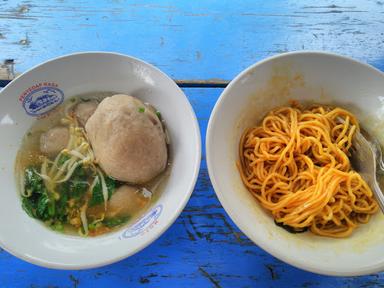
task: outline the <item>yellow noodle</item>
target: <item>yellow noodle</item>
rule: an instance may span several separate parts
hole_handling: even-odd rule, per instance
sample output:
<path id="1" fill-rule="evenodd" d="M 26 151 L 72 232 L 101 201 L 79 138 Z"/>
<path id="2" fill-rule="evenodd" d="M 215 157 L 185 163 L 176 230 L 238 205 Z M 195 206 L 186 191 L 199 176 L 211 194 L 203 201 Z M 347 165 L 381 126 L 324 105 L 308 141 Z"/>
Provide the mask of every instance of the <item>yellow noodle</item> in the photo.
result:
<path id="1" fill-rule="evenodd" d="M 274 109 L 263 120 L 261 126 L 254 127 L 246 130 L 240 139 L 239 160 L 238 165 L 243 182 L 247 188 L 266 210 L 270 211 L 276 222 L 298 229 L 308 228 L 314 233 L 322 236 L 335 237 L 348 237 L 360 223 L 367 223 L 372 215 L 378 210 L 378 206 L 369 187 L 359 174 L 352 169 L 348 156 L 354 134 L 359 128 L 358 121 L 352 113 L 340 108 L 333 108 L 322 106 L 318 106 L 307 109 L 286 107 Z"/>

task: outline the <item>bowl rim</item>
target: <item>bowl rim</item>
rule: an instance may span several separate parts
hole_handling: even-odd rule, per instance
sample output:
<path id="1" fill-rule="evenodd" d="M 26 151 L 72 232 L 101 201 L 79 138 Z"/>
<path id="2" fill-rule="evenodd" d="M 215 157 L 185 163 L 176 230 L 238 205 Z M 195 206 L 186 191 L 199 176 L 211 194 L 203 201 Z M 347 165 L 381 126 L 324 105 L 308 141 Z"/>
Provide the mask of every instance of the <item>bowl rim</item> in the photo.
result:
<path id="1" fill-rule="evenodd" d="M 224 200 L 224 195 L 219 188 L 219 178 L 213 169 L 213 160 L 210 152 L 212 149 L 212 135 L 214 128 L 214 124 L 225 99 L 232 88 L 241 78 L 262 64 L 273 61 L 277 59 L 300 55 L 312 56 L 321 56 L 332 57 L 348 61 L 357 64 L 362 65 L 372 71 L 379 74 L 384 78 L 384 72 L 366 63 L 361 62 L 349 57 L 330 52 L 313 50 L 307 50 L 303 51 L 295 51 L 278 54 L 261 60 L 249 66 L 236 75 L 236 76 L 222 92 L 217 101 L 211 113 L 207 127 L 206 138 L 206 153 L 208 173 L 215 192 L 221 204 L 228 215 L 242 232 L 255 244 L 271 255 L 295 267 L 318 274 L 334 276 L 357 276 L 380 272 L 384 270 L 384 261 L 380 264 L 374 265 L 370 267 L 363 269 L 347 271 L 336 271 L 329 269 L 323 269 L 310 264 L 306 264 L 296 260 L 296 258 L 290 258 L 274 248 L 265 241 L 258 239 L 258 243 L 248 236 L 246 231 L 248 231 L 247 225 L 243 224 L 239 219 L 238 212 L 229 204 Z"/>
<path id="2" fill-rule="evenodd" d="M 155 66 L 145 61 L 135 57 L 121 53 L 105 51 L 85 51 L 67 54 L 49 59 L 43 62 L 38 64 L 18 75 L 7 85 L 0 92 L 0 100 L 7 90 L 17 85 L 18 79 L 49 63 L 68 58 L 72 58 L 73 56 L 94 55 L 108 55 L 122 57 L 128 60 L 140 63 L 163 76 L 173 85 L 175 89 L 179 91 L 186 101 L 186 107 L 192 120 L 193 132 L 193 136 L 196 140 L 197 145 L 195 146 L 194 157 L 197 160 L 192 164 L 194 165 L 193 170 L 192 180 L 186 185 L 185 194 L 182 201 L 175 204 L 176 209 L 172 213 L 171 217 L 167 218 L 166 223 L 150 237 L 143 241 L 141 246 L 128 252 L 123 251 L 119 257 L 114 257 L 110 259 L 104 260 L 82 265 L 70 263 L 54 263 L 34 257 L 20 253 L 9 247 L 0 241 L 0 247 L 12 255 L 29 263 L 48 268 L 67 270 L 79 270 L 96 268 L 108 265 L 120 261 L 133 255 L 139 252 L 147 247 L 155 241 L 168 230 L 180 215 L 187 204 L 193 192 L 199 175 L 201 160 L 201 152 L 202 146 L 200 129 L 196 115 L 190 101 L 180 87 L 176 84 L 172 78 Z"/>

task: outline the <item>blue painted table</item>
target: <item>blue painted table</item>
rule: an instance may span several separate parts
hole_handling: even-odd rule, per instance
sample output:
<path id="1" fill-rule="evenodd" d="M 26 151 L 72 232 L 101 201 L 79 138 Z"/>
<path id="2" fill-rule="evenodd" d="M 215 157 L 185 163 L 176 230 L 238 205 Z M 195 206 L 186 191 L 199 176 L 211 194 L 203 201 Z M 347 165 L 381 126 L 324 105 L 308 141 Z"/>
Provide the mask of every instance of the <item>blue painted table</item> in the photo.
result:
<path id="1" fill-rule="evenodd" d="M 15 59 L 17 72 L 21 72 L 49 58 L 77 51 L 96 50 L 115 51 L 139 57 L 157 66 L 175 79 L 231 79 L 240 71 L 254 62 L 277 53 L 295 50 L 326 50 L 354 57 L 384 71 L 384 2 L 380 0 L 330 1 L 229 1 L 224 0 L 198 1 L 144 1 L 106 0 L 102 1 L 82 0 L 25 1 L 3 0 L 0 4 L 0 46 L 1 58 Z M 361 277 L 342 278 L 321 276 L 296 269 L 272 257 L 256 246 L 242 234 L 229 218 L 216 198 L 209 179 L 203 150 L 201 171 L 193 195 L 184 211 L 171 228 L 159 239 L 145 250 L 121 262 L 101 268 L 83 271 L 60 271 L 41 268 L 21 261 L 0 249 L 0 287 L 140 287 L 384 287 L 384 273 Z M 209 114 L 222 90 L 209 88 L 193 88 L 184 90 L 196 112 L 204 140 Z"/>

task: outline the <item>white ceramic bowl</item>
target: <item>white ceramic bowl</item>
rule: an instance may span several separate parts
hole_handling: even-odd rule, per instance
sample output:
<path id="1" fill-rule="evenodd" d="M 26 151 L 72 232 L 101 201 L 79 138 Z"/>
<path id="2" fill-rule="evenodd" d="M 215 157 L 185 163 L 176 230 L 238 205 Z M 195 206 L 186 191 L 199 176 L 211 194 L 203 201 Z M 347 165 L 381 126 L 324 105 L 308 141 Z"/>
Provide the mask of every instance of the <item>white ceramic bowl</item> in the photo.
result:
<path id="1" fill-rule="evenodd" d="M 362 225 L 347 239 L 334 239 L 316 236 L 310 233 L 298 234 L 291 234 L 274 224 L 272 217 L 263 209 L 244 187 L 235 164 L 238 158 L 238 147 L 240 136 L 245 128 L 257 123 L 268 111 L 275 107 L 288 104 L 290 99 L 320 103 L 341 105 L 355 112 L 364 127 L 379 138 L 382 144 L 384 143 L 384 75 L 375 68 L 348 58 L 332 54 L 317 52 L 294 52 L 276 56 L 255 64 L 238 75 L 223 92 L 215 106 L 208 125 L 206 150 L 210 177 L 217 195 L 228 214 L 243 232 L 256 244 L 274 256 L 297 267 L 318 273 L 333 275 L 361 275 L 384 270 L 384 217 L 378 212 L 367 225 Z"/>
<path id="2" fill-rule="evenodd" d="M 10 83 L 0 94 L 0 172 L 0 246 L 10 253 L 29 262 L 50 268 L 77 269 L 96 267 L 114 262 L 134 254 L 147 246 L 161 235 L 176 219 L 186 204 L 193 190 L 198 175 L 201 153 L 201 144 L 198 124 L 191 106 L 184 94 L 170 78 L 156 68 L 140 60 L 120 54 L 97 52 L 89 52 L 60 57 L 44 63 L 26 72 Z M 60 104 L 63 99 L 79 94 L 97 91 L 110 91 L 130 94 L 152 104 L 160 110 L 169 130 L 172 148 L 172 165 L 171 174 L 160 197 L 148 212 L 134 224 L 110 234 L 93 238 L 86 238 L 61 234 L 48 229 L 37 220 L 31 218 L 22 210 L 20 198 L 16 189 L 14 173 L 15 157 L 24 134 L 39 115 Z M 24 105 L 28 99 L 37 99 L 42 87 L 49 87 L 54 90 L 47 107 Z"/>

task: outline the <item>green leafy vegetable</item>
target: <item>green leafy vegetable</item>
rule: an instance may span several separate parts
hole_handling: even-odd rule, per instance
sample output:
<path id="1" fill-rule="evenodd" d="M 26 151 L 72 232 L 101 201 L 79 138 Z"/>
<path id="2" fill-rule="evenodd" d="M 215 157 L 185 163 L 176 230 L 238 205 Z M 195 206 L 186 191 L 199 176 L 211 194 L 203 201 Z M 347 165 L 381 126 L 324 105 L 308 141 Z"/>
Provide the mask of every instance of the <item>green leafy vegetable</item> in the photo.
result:
<path id="1" fill-rule="evenodd" d="M 23 198 L 22 201 L 22 207 L 27 214 L 31 217 L 36 218 L 35 208 L 35 204 L 33 202 L 30 198 Z"/>
<path id="2" fill-rule="evenodd" d="M 46 194 L 47 192 L 43 180 L 37 172 L 34 167 L 28 167 L 25 171 L 25 185 L 24 189 L 28 192 L 29 197 L 23 197 L 22 202 L 22 207 L 26 212 L 29 216 L 40 219 L 45 219 L 48 214 L 46 211 L 48 198 Z"/>
<path id="3" fill-rule="evenodd" d="M 74 178 L 76 179 L 71 179 L 69 182 L 70 186 L 71 196 L 75 198 L 79 198 L 83 196 L 87 191 L 88 189 L 88 182 L 83 180 L 78 179 Z"/>
<path id="4" fill-rule="evenodd" d="M 25 190 L 29 192 L 31 192 L 27 194 L 40 193 L 44 193 L 46 189 L 44 185 L 43 180 L 37 172 L 35 168 L 33 167 L 28 167 L 25 171 Z"/>
<path id="5" fill-rule="evenodd" d="M 113 179 L 109 177 L 105 177 L 106 184 L 108 191 L 108 199 L 110 199 L 111 195 L 112 195 L 116 188 L 116 180 Z"/>
<path id="6" fill-rule="evenodd" d="M 37 203 L 36 212 L 36 217 L 42 220 L 48 220 L 55 216 L 55 204 L 53 200 L 50 200 L 46 194 L 42 194 L 39 199 Z"/>
<path id="7" fill-rule="evenodd" d="M 120 217 L 110 218 L 104 219 L 102 223 L 106 226 L 110 228 L 112 228 L 121 225 L 125 223 L 129 220 L 130 217 L 126 216 L 124 217 Z"/>
<path id="8" fill-rule="evenodd" d="M 140 113 L 144 113 L 145 112 L 145 108 L 143 107 L 139 107 L 138 110 Z"/>
<path id="9" fill-rule="evenodd" d="M 55 217 L 58 221 L 62 222 L 66 222 L 67 220 L 67 208 L 68 194 L 66 193 L 61 193 L 60 196 L 59 201 L 58 199 L 55 203 L 56 212 L 55 210 Z"/>
<path id="10" fill-rule="evenodd" d="M 46 192 L 42 193 L 35 193 L 33 194 L 29 197 L 23 197 L 22 202 L 22 207 L 26 212 L 31 217 L 43 220 L 48 220 L 55 216 L 56 210 L 55 203 L 54 201 L 49 199 L 47 195 L 46 190 L 43 190 Z"/>
<path id="11" fill-rule="evenodd" d="M 160 121 L 162 120 L 162 116 L 160 111 L 156 111 L 156 114 Z"/>
<path id="12" fill-rule="evenodd" d="M 60 222 L 55 222 L 50 225 L 50 226 L 53 230 L 57 231 L 62 232 L 64 231 L 64 227 L 62 223 Z"/>
<path id="13" fill-rule="evenodd" d="M 44 218 L 45 215 L 48 214 L 48 205 L 49 201 L 48 197 L 44 194 L 39 198 L 37 205 L 36 213 L 37 217 L 41 219 Z"/>
<path id="14" fill-rule="evenodd" d="M 104 203 L 104 197 L 103 195 L 101 181 L 99 180 L 97 184 L 94 187 L 92 191 L 92 196 L 88 204 L 90 207 L 98 205 Z M 108 199 L 109 199 L 116 189 L 117 183 L 117 181 L 107 176 L 104 176 L 108 192 Z"/>
<path id="15" fill-rule="evenodd" d="M 66 161 L 70 159 L 70 156 L 65 154 L 62 154 L 59 159 L 58 162 L 58 166 L 62 166 Z"/>
<path id="16" fill-rule="evenodd" d="M 89 207 L 95 206 L 104 202 L 104 196 L 103 198 L 102 188 L 100 180 L 99 180 L 97 184 L 94 187 L 92 191 L 92 196 L 88 203 Z"/>
<path id="17" fill-rule="evenodd" d="M 87 173 L 83 167 L 79 165 L 76 169 L 69 180 L 61 184 L 59 187 L 60 194 L 67 194 L 69 198 L 72 198 L 79 199 L 84 196 L 87 191 L 89 186 Z"/>
<path id="18" fill-rule="evenodd" d="M 55 194 L 51 194 L 47 189 L 43 180 L 39 173 L 37 168 L 29 167 L 25 170 L 25 196 L 22 197 L 22 207 L 26 212 L 30 216 L 43 221 L 54 230 L 59 231 L 64 231 L 64 224 L 68 222 L 73 215 L 71 213 L 85 203 L 85 198 L 89 189 L 90 181 L 94 176 L 93 171 L 82 165 L 77 167 L 71 176 L 69 180 L 55 186 Z M 92 206 L 104 203 L 104 199 L 102 191 L 101 180 L 92 189 L 88 205 Z M 95 229 L 99 226 L 115 227 L 126 222 L 129 218 L 125 217 L 123 218 L 117 218 L 109 219 L 104 223 L 99 223 L 89 227 Z M 104 176 L 105 182 L 108 192 L 108 200 L 121 183 L 105 175 Z M 59 165 L 63 164 L 70 158 L 66 155 L 62 155 L 59 159 Z M 56 192 L 60 196 L 56 198 Z"/>
<path id="19" fill-rule="evenodd" d="M 28 197 L 23 197 L 22 202 L 22 207 L 26 212 L 30 216 L 44 221 L 51 220 L 57 220 L 59 224 L 59 222 L 66 220 L 66 205 L 67 197 L 66 193 L 61 193 L 60 198 L 57 202 L 49 197 L 47 190 L 44 184 L 43 180 L 34 167 L 28 167 L 25 171 L 25 190 L 29 192 L 30 196 Z"/>

